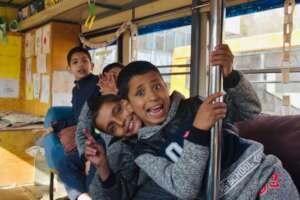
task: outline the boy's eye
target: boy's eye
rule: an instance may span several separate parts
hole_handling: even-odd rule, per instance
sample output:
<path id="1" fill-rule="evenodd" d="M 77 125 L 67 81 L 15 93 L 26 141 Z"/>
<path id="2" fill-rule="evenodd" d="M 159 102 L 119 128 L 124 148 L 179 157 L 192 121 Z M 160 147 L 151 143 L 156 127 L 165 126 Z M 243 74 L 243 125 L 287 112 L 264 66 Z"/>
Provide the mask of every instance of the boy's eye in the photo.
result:
<path id="1" fill-rule="evenodd" d="M 144 96 L 144 90 L 140 89 L 138 89 L 136 93 L 136 96 Z"/>
<path id="2" fill-rule="evenodd" d="M 114 115 L 119 114 L 122 112 L 122 107 L 119 103 L 118 105 L 114 107 L 113 112 Z"/>
<path id="3" fill-rule="evenodd" d="M 162 88 L 160 87 L 162 87 L 160 83 L 156 83 L 158 84 L 154 84 L 153 88 L 155 89 L 153 90 L 158 90 Z"/>
<path id="4" fill-rule="evenodd" d="M 79 62 L 76 60 L 71 63 L 73 64 L 77 64 Z"/>

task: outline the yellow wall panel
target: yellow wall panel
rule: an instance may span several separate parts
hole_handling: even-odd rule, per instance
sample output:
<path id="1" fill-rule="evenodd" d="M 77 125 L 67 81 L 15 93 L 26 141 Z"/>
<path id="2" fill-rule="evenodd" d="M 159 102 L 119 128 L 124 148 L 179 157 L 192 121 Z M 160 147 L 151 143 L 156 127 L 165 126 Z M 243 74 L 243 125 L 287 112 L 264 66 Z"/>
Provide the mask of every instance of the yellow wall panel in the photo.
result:
<path id="1" fill-rule="evenodd" d="M 9 8 L 0 7 L 0 16 L 3 16 L 5 20 L 5 21 L 9 23 L 12 19 L 13 20 L 17 18 L 17 9 Z"/>
<path id="2" fill-rule="evenodd" d="M 19 79 L 20 75 L 21 62 L 22 48 L 22 38 L 21 36 L 13 35 L 8 35 L 7 40 L 8 38 L 8 44 L 1 44 L 0 42 L 0 78 L 15 79 Z"/>

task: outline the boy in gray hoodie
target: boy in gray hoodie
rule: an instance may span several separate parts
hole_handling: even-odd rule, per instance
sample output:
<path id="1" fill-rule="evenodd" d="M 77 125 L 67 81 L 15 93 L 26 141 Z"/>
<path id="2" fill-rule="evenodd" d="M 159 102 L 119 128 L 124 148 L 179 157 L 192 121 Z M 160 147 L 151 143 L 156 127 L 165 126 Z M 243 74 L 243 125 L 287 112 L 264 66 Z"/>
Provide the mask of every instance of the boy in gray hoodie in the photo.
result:
<path id="1" fill-rule="evenodd" d="M 215 94 L 204 102 L 198 98 L 183 100 L 175 94 L 171 97 L 172 103 L 168 97 L 168 92 L 157 68 L 150 63 L 141 61 L 137 61 L 130 64 L 120 72 L 118 83 L 119 93 L 131 103 L 134 111 L 142 120 L 146 126 L 139 131 L 139 140 L 137 146 L 138 151 L 135 161 L 140 168 L 159 185 L 169 192 L 182 199 L 193 199 L 197 197 L 205 200 L 205 184 L 202 184 L 207 177 L 206 170 L 207 166 L 209 139 L 209 130 L 216 121 L 224 116 L 225 105 L 221 103 L 214 103 L 215 98 L 221 94 Z M 233 123 L 246 118 L 245 116 L 252 114 L 256 95 L 250 93 L 254 90 L 245 90 L 244 94 L 236 96 L 240 101 L 233 99 L 229 104 L 228 117 L 225 121 L 222 134 L 223 138 L 222 150 L 223 149 L 221 190 L 219 194 L 220 198 L 231 199 L 280 199 L 284 197 L 290 199 L 299 199 L 298 193 L 288 173 L 283 169 L 279 160 L 273 156 L 264 156 L 263 148 L 260 144 L 241 139 L 234 134 L 234 130 L 225 122 L 229 121 Z M 231 81 L 231 89 L 226 88 L 228 93 L 239 88 L 241 74 L 223 66 L 225 87 L 227 78 L 238 81 Z M 246 102 L 252 102 L 247 106 L 236 106 Z M 233 108 L 245 108 L 246 112 Z M 243 101 L 244 97 L 249 99 Z M 198 149 L 194 145 L 199 145 Z"/>

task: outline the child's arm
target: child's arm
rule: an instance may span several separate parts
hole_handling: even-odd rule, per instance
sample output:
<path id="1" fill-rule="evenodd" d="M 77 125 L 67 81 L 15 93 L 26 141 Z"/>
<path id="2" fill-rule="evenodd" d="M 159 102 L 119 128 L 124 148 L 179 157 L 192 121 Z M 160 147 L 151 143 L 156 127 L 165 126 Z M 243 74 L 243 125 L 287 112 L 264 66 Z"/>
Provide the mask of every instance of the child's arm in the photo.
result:
<path id="1" fill-rule="evenodd" d="M 290 176 L 285 169 L 284 170 L 283 167 L 276 166 L 272 174 L 267 180 L 267 181 L 256 195 L 258 200 L 263 200 L 274 199 L 279 200 L 283 199 L 288 200 L 300 199 L 299 192 L 298 194 L 297 189 Z M 247 190 L 247 188 L 244 189 Z M 254 193 L 253 196 L 255 195 Z"/>
<path id="2" fill-rule="evenodd" d="M 76 143 L 78 152 L 80 157 L 84 156 L 85 147 L 86 141 L 86 137 L 84 134 L 84 130 L 87 129 L 91 132 L 92 130 L 92 116 L 91 112 L 87 103 L 85 103 L 83 107 L 79 117 L 78 120 L 76 134 Z"/>
<path id="3" fill-rule="evenodd" d="M 87 129 L 86 130 L 85 128 L 84 133 L 87 139 L 86 144 L 85 151 L 85 155 L 86 159 L 90 161 L 96 168 L 99 173 L 99 177 L 102 183 L 103 182 L 107 182 L 109 178 L 111 175 L 111 171 L 109 167 L 106 155 L 106 153 L 102 145 L 98 144 L 95 140 L 91 135 Z"/>
<path id="4" fill-rule="evenodd" d="M 174 163 L 169 161 L 165 158 L 148 153 L 142 154 L 137 157 L 135 161 L 140 168 L 159 185 L 172 194 L 183 199 L 193 199 L 197 197 L 199 193 L 207 166 L 208 156 L 208 147 L 210 143 L 210 133 L 209 131 L 216 121 L 225 117 L 226 111 L 226 105 L 223 103 L 214 103 L 215 99 L 223 95 L 221 93 L 217 93 L 206 98 L 198 110 L 194 120 L 193 127 L 184 141 L 183 151 L 178 161 Z"/>
<path id="5" fill-rule="evenodd" d="M 225 101 L 228 107 L 228 111 L 226 121 L 230 123 L 234 123 L 240 121 L 246 120 L 248 119 L 252 119 L 256 116 L 261 113 L 261 104 L 259 99 L 257 95 L 249 81 L 244 77 L 242 73 L 237 71 L 233 71 L 232 76 L 227 78 L 229 79 L 224 79 L 224 86 L 226 86 L 226 80 L 230 79 L 232 77 L 239 77 L 239 79 L 238 84 L 234 87 L 229 88 L 229 87 L 225 88 L 226 94 L 224 97 L 224 103 Z"/>
<path id="6" fill-rule="evenodd" d="M 101 192 L 104 199 L 119 200 L 123 200 L 132 199 L 137 189 L 139 170 L 135 164 L 133 158 L 133 154 L 131 150 L 125 145 L 120 141 L 113 144 L 118 146 L 109 146 L 107 150 L 111 152 L 106 156 L 103 147 L 101 149 L 100 145 L 89 140 L 88 139 L 86 149 L 86 154 L 87 159 L 91 161 L 93 165 L 95 165 L 97 169 L 98 178 L 94 180 L 90 189 L 91 193 L 98 197 Z M 115 159 L 109 163 L 113 165 L 115 164 L 117 166 L 111 166 L 111 170 L 107 160 Z M 110 151 L 110 148 L 118 149 L 117 151 L 115 150 Z"/>
<path id="7" fill-rule="evenodd" d="M 228 112 L 227 116 L 226 121 L 233 123 L 244 120 L 253 118 L 261 112 L 261 105 L 258 97 L 252 86 L 248 80 L 241 74 L 243 73 L 233 70 L 233 63 L 234 57 L 228 45 L 223 44 L 217 46 L 210 56 L 210 63 L 213 65 L 220 65 L 223 70 L 224 80 L 224 89 L 228 95 L 225 95 L 224 100 L 228 107 Z"/>
<path id="8" fill-rule="evenodd" d="M 139 155 L 135 160 L 136 164 L 155 182 L 161 187 L 172 194 L 182 199 L 195 199 L 197 196 L 200 190 L 207 163 L 208 157 L 208 146 L 203 146 L 197 145 L 187 139 L 184 142 L 184 146 L 183 153 L 179 160 L 175 163 L 172 162 L 163 157 L 152 155 L 154 154 L 147 153 Z M 207 145 L 210 143 L 207 141 Z"/>

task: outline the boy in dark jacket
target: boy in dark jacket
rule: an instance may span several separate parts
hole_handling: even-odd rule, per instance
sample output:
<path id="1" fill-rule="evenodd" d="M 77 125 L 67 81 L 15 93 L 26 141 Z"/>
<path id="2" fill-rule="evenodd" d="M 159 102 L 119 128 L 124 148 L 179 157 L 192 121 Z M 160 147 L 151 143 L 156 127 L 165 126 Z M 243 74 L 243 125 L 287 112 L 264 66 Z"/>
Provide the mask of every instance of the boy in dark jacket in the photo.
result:
<path id="1" fill-rule="evenodd" d="M 142 120 L 145 125 L 139 132 L 138 152 L 135 161 L 141 169 L 147 173 L 156 183 L 179 198 L 188 199 L 199 197 L 205 198 L 202 182 L 207 176 L 206 171 L 208 155 L 207 149 L 210 137 L 209 130 L 217 120 L 223 117 L 226 104 L 214 101 L 221 94 L 215 94 L 204 101 L 196 97 L 183 100 L 175 93 L 170 98 L 164 82 L 157 68 L 150 63 L 141 61 L 137 61 L 128 65 L 121 71 L 118 81 L 119 94 L 130 102 L 136 115 Z M 289 199 L 299 198 L 297 191 L 288 173 L 283 169 L 279 160 L 272 156 L 264 156 L 261 145 L 241 140 L 233 134 L 234 132 L 226 122 L 234 123 L 241 120 L 252 118 L 260 112 L 260 105 L 256 95 L 250 85 L 240 90 L 245 80 L 239 72 L 232 70 L 232 59 L 227 59 L 232 55 L 227 45 L 219 45 L 212 54 L 211 65 L 221 65 L 224 77 L 224 88 L 228 95 L 224 97 L 228 107 L 227 117 L 224 121 L 223 134 L 223 150 L 221 190 L 219 196 L 223 198 L 236 199 L 260 198 L 282 199 L 284 196 Z M 195 168 L 182 162 L 189 160 L 193 154 L 186 153 L 191 145 L 190 143 L 198 144 L 202 149 L 198 148 L 200 154 L 192 158 Z M 277 187 L 270 187 L 276 178 Z M 236 95 L 230 95 L 235 89 Z M 264 190 L 266 184 L 270 189 Z M 190 153 L 195 148 L 190 148 Z M 220 55 L 225 52 L 225 56 Z"/>
<path id="2" fill-rule="evenodd" d="M 87 50 L 81 47 L 74 47 L 68 52 L 67 56 L 68 68 L 69 72 L 73 75 L 75 80 L 74 82 L 75 86 L 73 87 L 72 94 L 72 103 L 73 117 L 68 119 L 61 120 L 52 122 L 52 126 L 53 132 L 58 133 L 63 129 L 70 126 L 76 126 L 80 112 L 84 103 L 88 98 L 99 95 L 99 89 L 97 85 L 98 81 L 98 76 L 92 74 L 92 72 L 94 65 L 91 60 L 91 56 Z M 60 160 L 57 167 L 58 175 L 64 184 L 69 197 L 71 200 L 90 199 L 89 195 L 87 194 L 86 179 L 86 175 L 84 171 L 85 161 L 78 156 L 76 148 L 71 151 L 65 152 L 64 159 Z M 74 143 L 75 139 L 75 133 L 73 138 L 67 138 L 69 143 Z"/>

